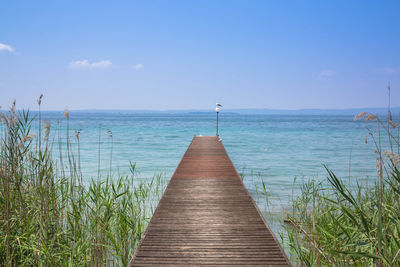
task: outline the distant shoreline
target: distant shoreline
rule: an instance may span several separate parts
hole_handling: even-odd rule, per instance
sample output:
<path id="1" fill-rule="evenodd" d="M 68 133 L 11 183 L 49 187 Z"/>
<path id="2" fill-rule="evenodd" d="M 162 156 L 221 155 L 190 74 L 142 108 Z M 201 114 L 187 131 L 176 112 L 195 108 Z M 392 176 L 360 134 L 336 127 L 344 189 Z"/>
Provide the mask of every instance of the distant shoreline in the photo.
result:
<path id="1" fill-rule="evenodd" d="M 380 115 L 387 115 L 388 108 L 384 107 L 379 107 L 377 108 L 365 108 L 343 109 L 299 109 L 295 110 L 275 109 L 225 109 L 220 112 L 222 113 L 232 115 L 354 115 L 363 112 L 367 112 Z M 203 109 L 168 110 L 137 110 L 115 109 L 80 109 L 78 110 L 70 110 L 70 112 L 79 113 L 109 113 L 132 114 L 149 114 L 147 115 L 155 114 L 168 114 L 175 115 L 173 114 L 204 115 L 213 114 L 216 112 Z M 400 114 L 400 107 L 393 107 L 391 110 L 392 115 L 396 117 Z M 65 112 L 62 110 L 41 110 L 44 112 Z M 7 112 L 3 108 L 0 112 Z M 36 112 L 39 110 L 31 110 L 31 112 Z"/>

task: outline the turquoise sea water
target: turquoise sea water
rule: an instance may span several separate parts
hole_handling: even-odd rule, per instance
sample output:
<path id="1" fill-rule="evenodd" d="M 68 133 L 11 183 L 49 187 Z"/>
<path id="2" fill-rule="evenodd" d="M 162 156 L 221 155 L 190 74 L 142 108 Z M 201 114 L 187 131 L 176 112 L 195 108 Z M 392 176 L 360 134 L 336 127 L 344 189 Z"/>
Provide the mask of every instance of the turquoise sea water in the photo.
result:
<path id="1" fill-rule="evenodd" d="M 374 129 L 377 125 L 360 121 L 353 121 L 353 116 L 327 116 L 245 115 L 225 114 L 221 112 L 219 130 L 224 145 L 238 172 L 244 174 L 244 182 L 250 192 L 263 212 L 281 215 L 283 210 L 287 208 L 292 194 L 296 195 L 298 186 L 302 180 L 314 177 L 324 180 L 327 174 L 322 164 L 326 164 L 330 168 L 339 176 L 348 181 L 358 179 L 363 182 L 376 180 L 374 146 L 371 137 L 365 145 L 366 125 Z M 82 172 L 86 180 L 97 176 L 99 159 L 99 142 L 101 172 L 104 177 L 109 172 L 111 151 L 112 146 L 112 176 L 129 174 L 129 162 L 135 162 L 138 172 L 138 179 L 148 179 L 161 172 L 169 180 L 194 135 L 215 135 L 215 114 L 138 114 L 126 112 L 70 112 L 69 131 L 72 147 L 77 158 L 77 141 L 74 135 L 76 130 L 81 129 L 80 138 L 80 155 Z M 65 144 L 67 122 L 61 112 L 43 112 L 42 119 L 51 121 L 51 138 L 54 142 L 54 156 L 59 158 L 58 142 Z M 263 179 L 269 193 L 268 202 L 265 198 L 256 196 L 256 188 L 260 186 Z M 107 132 L 108 129 L 112 131 L 112 139 Z"/>

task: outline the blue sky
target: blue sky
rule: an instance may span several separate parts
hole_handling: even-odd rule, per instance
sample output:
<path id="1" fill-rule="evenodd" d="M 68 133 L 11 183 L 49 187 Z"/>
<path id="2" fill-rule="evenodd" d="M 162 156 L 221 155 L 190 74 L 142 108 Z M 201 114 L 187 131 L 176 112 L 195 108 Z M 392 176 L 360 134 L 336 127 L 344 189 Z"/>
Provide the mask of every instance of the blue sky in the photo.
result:
<path id="1" fill-rule="evenodd" d="M 83 109 L 212 109 L 217 99 L 227 108 L 270 108 L 274 109 L 379 107 L 387 104 L 387 82 L 392 83 L 392 104 L 400 107 L 400 1 L 204 1 L 18 1 L 4 1 L 0 1 L 0 106 L 7 109 L 16 98 L 18 107 L 35 109 L 38 96 L 44 93 L 43 108 L 48 110 Z"/>

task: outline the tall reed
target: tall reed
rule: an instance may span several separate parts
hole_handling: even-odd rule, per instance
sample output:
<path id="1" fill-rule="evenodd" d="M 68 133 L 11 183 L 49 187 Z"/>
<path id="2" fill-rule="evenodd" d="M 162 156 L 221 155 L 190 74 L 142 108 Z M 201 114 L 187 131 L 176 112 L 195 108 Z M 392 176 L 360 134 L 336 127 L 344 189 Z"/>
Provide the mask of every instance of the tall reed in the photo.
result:
<path id="1" fill-rule="evenodd" d="M 364 112 L 355 116 L 355 120 L 363 118 L 368 122 L 375 122 L 377 127 L 367 127 L 369 138 L 375 145 L 377 177 L 376 181 L 371 185 L 364 185 L 356 181 L 352 184 L 346 183 L 331 170 L 325 166 L 328 175 L 326 183 L 312 179 L 302 185 L 300 195 L 293 203 L 293 211 L 288 214 L 287 218 L 286 233 L 289 237 L 289 245 L 300 266 L 400 266 L 400 186 L 399 125 L 393 121 L 389 111 L 388 120 L 382 121 L 378 116 Z"/>
<path id="2" fill-rule="evenodd" d="M 90 179 L 86 178 L 89 182 L 86 186 L 82 182 L 80 156 L 79 129 L 75 134 L 78 145 L 78 163 L 75 159 L 69 135 L 69 112 L 65 113 L 67 124 L 66 167 L 61 152 L 58 160 L 53 158 L 52 149 L 54 142 L 49 142 L 50 124 L 42 121 L 40 113 L 35 119 L 31 117 L 29 111 L 16 112 L 15 101 L 9 112 L 0 115 L 3 131 L 1 135 L 0 164 L 0 266 L 126 266 L 130 259 L 145 229 L 154 209 L 165 187 L 165 183 L 160 175 L 147 182 L 134 183 L 135 165 L 131 165 L 131 175 L 111 178 L 111 168 L 105 180 L 98 177 Z M 34 121 L 39 123 L 38 132 L 35 136 L 32 131 Z M 39 108 L 42 100 L 42 95 L 38 102 Z M 44 135 L 40 132 L 44 129 Z"/>

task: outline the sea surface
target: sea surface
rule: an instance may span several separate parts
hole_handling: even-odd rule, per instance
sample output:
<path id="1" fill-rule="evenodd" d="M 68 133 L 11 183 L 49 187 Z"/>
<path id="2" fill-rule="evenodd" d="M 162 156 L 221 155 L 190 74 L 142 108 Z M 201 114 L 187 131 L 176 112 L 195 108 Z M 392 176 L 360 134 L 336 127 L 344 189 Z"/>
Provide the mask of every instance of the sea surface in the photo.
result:
<path id="1" fill-rule="evenodd" d="M 299 186 L 305 179 L 316 178 L 325 182 L 327 173 L 323 165 L 327 166 L 345 181 L 374 182 L 376 178 L 375 166 L 376 162 L 375 145 L 366 127 L 376 130 L 376 122 L 354 121 L 352 115 L 329 116 L 307 115 L 249 115 L 227 114 L 221 111 L 219 123 L 220 137 L 230 157 L 239 173 L 243 175 L 245 184 L 266 217 L 272 215 L 282 217 L 290 202 L 299 191 Z M 160 174 L 169 179 L 194 136 L 207 136 L 216 134 L 216 115 L 211 113 L 161 114 L 140 114 L 129 112 L 96 112 L 70 111 L 68 122 L 62 112 L 42 112 L 42 120 L 48 120 L 51 124 L 50 140 L 53 144 L 54 158 L 60 158 L 59 146 L 64 160 L 67 158 L 65 147 L 68 126 L 71 146 L 76 160 L 78 156 L 78 143 L 75 134 L 79 130 L 79 150 L 80 164 L 84 179 L 88 181 L 92 178 L 97 178 L 99 167 L 103 178 L 110 173 L 110 162 L 112 176 L 128 175 L 130 163 L 136 163 L 137 181 L 150 179 L 155 175 Z M 256 193 L 262 186 L 263 181 L 266 187 L 267 198 Z M 271 222 L 272 228 L 278 231 L 279 227 Z M 38 119 L 33 126 L 38 127 Z"/>

